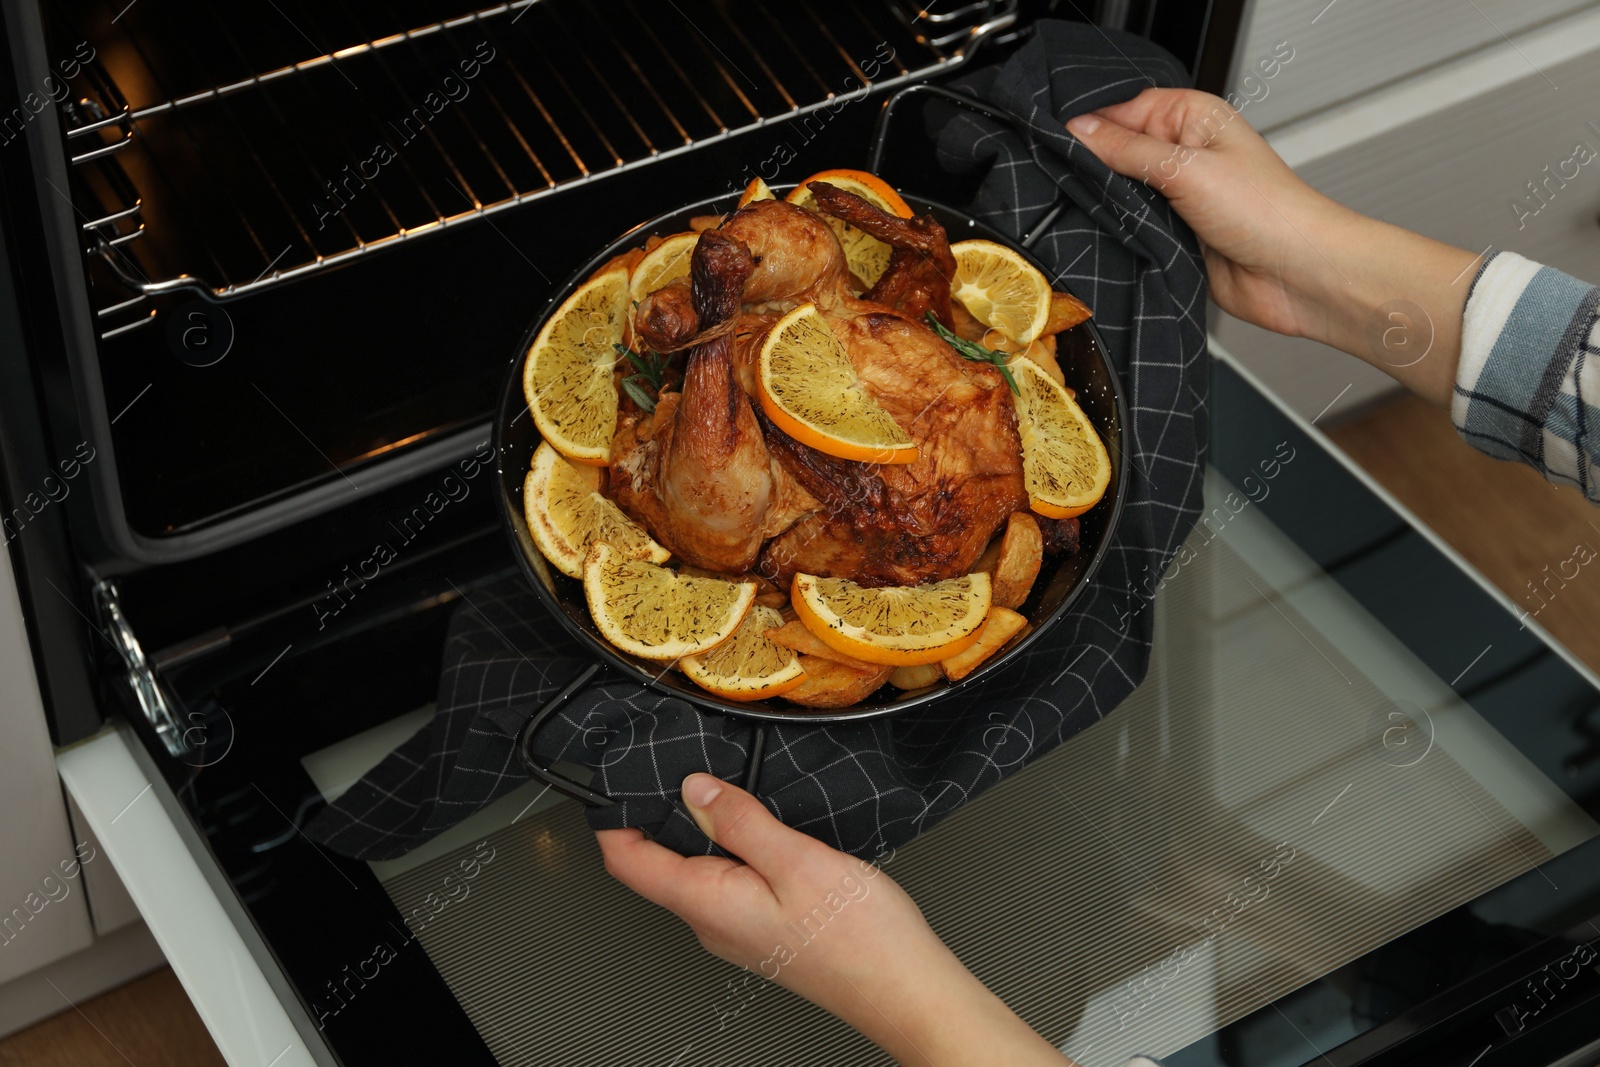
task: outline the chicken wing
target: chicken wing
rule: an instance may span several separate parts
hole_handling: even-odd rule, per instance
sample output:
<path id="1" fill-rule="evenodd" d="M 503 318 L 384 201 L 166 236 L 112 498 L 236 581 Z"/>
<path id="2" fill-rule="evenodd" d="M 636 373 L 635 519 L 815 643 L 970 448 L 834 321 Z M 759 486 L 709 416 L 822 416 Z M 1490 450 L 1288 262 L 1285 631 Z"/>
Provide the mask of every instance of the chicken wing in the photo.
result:
<path id="1" fill-rule="evenodd" d="M 942 325 L 953 326 L 950 289 L 957 270 L 944 228 L 930 215 L 903 219 L 884 211 L 862 198 L 824 182 L 813 182 L 808 185 L 822 211 L 892 246 L 888 269 L 862 298 L 919 319 L 930 310 Z"/>

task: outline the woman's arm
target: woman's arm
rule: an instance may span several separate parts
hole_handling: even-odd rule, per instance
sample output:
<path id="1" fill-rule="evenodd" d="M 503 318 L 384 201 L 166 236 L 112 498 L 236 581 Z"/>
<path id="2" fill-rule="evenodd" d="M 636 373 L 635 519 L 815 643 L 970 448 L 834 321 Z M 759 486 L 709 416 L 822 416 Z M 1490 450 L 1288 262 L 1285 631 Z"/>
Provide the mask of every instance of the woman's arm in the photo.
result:
<path id="1" fill-rule="evenodd" d="M 1374 364 L 1417 393 L 1441 405 L 1449 402 L 1460 350 L 1463 312 L 1477 256 L 1355 212 L 1319 193 L 1297 176 L 1256 131 L 1220 98 L 1196 91 L 1149 89 L 1133 100 L 1072 119 L 1066 128 L 1110 168 L 1162 192 L 1201 239 L 1213 298 L 1226 312 L 1275 332 L 1318 340 Z"/>
<path id="2" fill-rule="evenodd" d="M 1042 1038 L 978 980 L 933 932 L 910 897 L 873 863 L 852 858 L 780 823 L 751 793 L 699 772 L 686 778 L 681 789 L 685 804 L 707 836 L 745 862 L 716 857 L 683 857 L 630 829 L 597 832 L 607 870 L 626 885 L 687 921 L 707 951 L 774 981 L 831 1012 L 868 1037 L 906 1067 L 1072 1067 L 1072 1062 Z"/>
<path id="3" fill-rule="evenodd" d="M 1213 299 L 1230 314 L 1267 329 L 1324 342 L 1371 363 L 1423 397 L 1451 408 L 1453 423 L 1466 441 L 1492 456 L 1529 463 L 1554 482 L 1580 487 L 1591 502 L 1600 503 L 1600 471 L 1591 429 L 1600 414 L 1600 292 L 1593 286 L 1505 251 L 1483 258 L 1352 211 L 1323 196 L 1299 178 L 1233 109 L 1216 97 L 1190 90 L 1149 89 L 1130 101 L 1069 120 L 1067 129 L 1108 166 L 1165 194 L 1202 242 Z"/>
<path id="4" fill-rule="evenodd" d="M 1452 420 L 1464 439 L 1489 455 L 1533 464 L 1552 482 L 1579 487 L 1591 503 L 1600 503 L 1600 470 L 1595 463 L 1593 434 L 1598 415 L 1593 405 L 1600 396 L 1600 289 L 1509 252 L 1496 252 L 1479 271 L 1465 313 L 1462 348 L 1451 408 Z"/>

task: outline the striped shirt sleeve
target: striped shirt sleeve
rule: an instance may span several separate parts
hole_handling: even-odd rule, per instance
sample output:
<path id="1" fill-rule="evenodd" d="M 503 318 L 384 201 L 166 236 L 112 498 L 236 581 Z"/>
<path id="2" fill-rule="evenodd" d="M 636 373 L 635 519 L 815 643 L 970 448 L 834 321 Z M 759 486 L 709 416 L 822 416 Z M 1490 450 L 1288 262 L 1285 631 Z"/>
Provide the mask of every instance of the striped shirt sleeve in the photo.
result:
<path id="1" fill-rule="evenodd" d="M 1452 403 L 1452 421 L 1465 441 L 1496 458 L 1524 461 L 1536 468 L 1551 482 L 1575 486 L 1593 503 L 1600 503 L 1600 471 L 1594 459 L 1594 436 L 1600 411 L 1600 341 L 1596 312 L 1600 309 L 1600 289 L 1510 252 L 1495 252 L 1485 261 L 1471 287 L 1464 314 L 1461 350 Z"/>

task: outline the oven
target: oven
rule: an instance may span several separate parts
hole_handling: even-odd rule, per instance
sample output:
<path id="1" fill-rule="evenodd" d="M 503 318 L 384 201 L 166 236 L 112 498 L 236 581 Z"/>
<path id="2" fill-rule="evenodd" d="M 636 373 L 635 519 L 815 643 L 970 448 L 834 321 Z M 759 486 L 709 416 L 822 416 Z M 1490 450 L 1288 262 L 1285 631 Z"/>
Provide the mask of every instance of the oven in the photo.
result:
<path id="1" fill-rule="evenodd" d="M 606 878 L 577 805 L 528 787 L 401 859 L 365 864 L 323 851 L 301 832 L 307 818 L 427 720 L 449 611 L 517 568 L 494 506 L 488 418 L 516 341 L 562 277 L 627 226 L 710 193 L 862 162 L 882 100 L 899 85 L 947 81 L 1016 47 L 1039 17 L 1087 19 L 1154 37 L 1215 91 L 1226 84 L 1243 3 L 860 2 L 855 4 L 523 0 L 482 8 L 433 0 L 212 5 L 177 0 L 5 0 L 4 45 L 17 73 L 0 98 L 0 223 L 5 380 L 0 396 L 7 539 L 61 774 L 231 1064 L 288 1064 L 881 1062 L 859 1038 L 777 989 L 754 989 L 697 947 L 689 933 Z M 1158 604 L 1160 639 L 1149 679 L 1123 710 L 901 849 L 892 869 L 974 970 L 1085 1066 L 1147 1050 L 1182 1065 L 1568 1062 L 1597 993 L 1587 921 L 1600 910 L 1593 675 L 1533 631 L 1242 368 L 1221 353 L 1215 369 L 1214 453 L 1196 559 Z M 884 176 L 955 204 L 971 190 L 939 169 L 918 123 L 899 122 Z M 1273 895 L 1208 936 L 1192 927 L 1270 858 Z M 378 540 L 404 544 L 378 580 L 350 582 Z M 1258 499 L 1248 488 L 1275 457 L 1286 475 Z M 1466 673 L 1452 655 L 1489 644 Z"/>

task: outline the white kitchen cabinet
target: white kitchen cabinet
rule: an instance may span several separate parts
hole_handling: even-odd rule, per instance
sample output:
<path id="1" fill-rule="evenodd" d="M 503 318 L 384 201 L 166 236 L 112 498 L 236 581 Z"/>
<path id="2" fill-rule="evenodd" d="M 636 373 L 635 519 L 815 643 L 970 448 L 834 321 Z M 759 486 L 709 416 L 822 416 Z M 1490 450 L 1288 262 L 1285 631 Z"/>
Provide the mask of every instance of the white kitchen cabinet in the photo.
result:
<path id="1" fill-rule="evenodd" d="M 6 679 L 0 700 L 0 810 L 6 813 L 0 829 L 0 917 L 0 983 L 14 979 L 90 946 L 93 932 L 67 812 L 56 773 L 49 735 L 9 554 L 0 554 L 0 677 Z"/>
<path id="2" fill-rule="evenodd" d="M 56 768 L 9 554 L 0 553 L 0 677 L 6 679 L 0 701 L 0 810 L 7 814 L 0 826 L 0 954 L 0 1038 L 160 966 L 164 959 L 108 859 L 79 813 L 71 813 Z"/>
<path id="3" fill-rule="evenodd" d="M 1459 58 L 1594 4 L 1583 0 L 1337 0 L 1256 0 L 1248 14 L 1235 60 L 1241 70 L 1270 55 L 1281 41 L 1295 48 L 1295 58 L 1262 99 L 1251 106 L 1253 123 L 1261 130 L 1274 129 Z"/>

